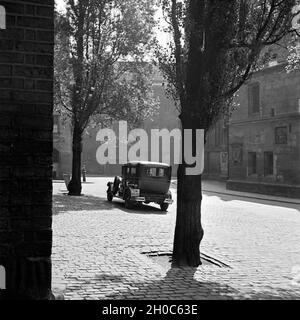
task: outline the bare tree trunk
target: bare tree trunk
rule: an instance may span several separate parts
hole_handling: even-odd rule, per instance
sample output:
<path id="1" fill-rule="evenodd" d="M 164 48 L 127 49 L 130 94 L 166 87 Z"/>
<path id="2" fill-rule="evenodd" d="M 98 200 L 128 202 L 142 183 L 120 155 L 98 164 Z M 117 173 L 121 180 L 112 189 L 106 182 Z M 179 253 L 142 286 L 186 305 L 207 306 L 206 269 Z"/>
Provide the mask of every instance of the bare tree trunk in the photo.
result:
<path id="1" fill-rule="evenodd" d="M 81 182 L 81 164 L 82 142 L 82 132 L 78 124 L 78 123 L 75 122 L 73 130 L 73 143 L 72 150 L 73 154 L 72 163 L 72 178 L 68 186 L 69 195 L 78 196 L 82 195 L 81 194 L 82 187 Z"/>
<path id="2" fill-rule="evenodd" d="M 202 198 L 201 175 L 186 175 L 186 168 L 187 166 L 184 161 L 184 157 L 182 157 L 183 163 L 178 168 L 177 176 L 178 180 L 177 193 L 177 215 L 173 251 L 173 264 L 176 266 L 187 266 L 196 267 L 201 264 L 200 253 L 200 243 L 203 237 L 204 232 L 201 223 L 201 204 Z M 193 152 L 197 142 L 194 138 L 193 147 Z M 184 129 L 185 125 L 183 124 L 182 135 L 184 138 Z M 182 148 L 184 151 L 184 142 Z"/>

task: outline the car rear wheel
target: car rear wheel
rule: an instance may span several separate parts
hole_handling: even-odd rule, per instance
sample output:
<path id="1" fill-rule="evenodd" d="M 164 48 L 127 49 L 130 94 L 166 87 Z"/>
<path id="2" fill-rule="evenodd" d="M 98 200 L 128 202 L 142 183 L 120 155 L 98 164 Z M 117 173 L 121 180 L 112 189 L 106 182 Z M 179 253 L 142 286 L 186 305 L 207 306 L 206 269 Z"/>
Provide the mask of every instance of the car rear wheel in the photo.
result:
<path id="1" fill-rule="evenodd" d="M 107 199 L 110 203 L 113 199 L 113 194 L 111 192 L 107 192 Z"/>
<path id="2" fill-rule="evenodd" d="M 161 203 L 163 204 L 160 204 L 161 211 L 162 211 L 166 212 L 169 206 L 169 204 L 165 203 Z"/>

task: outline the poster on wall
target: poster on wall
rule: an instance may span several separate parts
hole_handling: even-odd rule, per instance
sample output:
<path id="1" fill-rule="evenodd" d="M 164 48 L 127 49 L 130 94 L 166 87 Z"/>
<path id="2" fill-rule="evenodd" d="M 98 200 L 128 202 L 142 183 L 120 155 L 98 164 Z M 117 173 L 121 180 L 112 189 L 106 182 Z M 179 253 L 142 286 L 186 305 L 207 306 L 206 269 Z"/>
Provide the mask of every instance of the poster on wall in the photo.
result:
<path id="1" fill-rule="evenodd" d="M 236 144 L 232 145 L 232 157 L 233 163 L 237 165 L 237 164 L 241 164 L 243 159 L 242 146 L 242 144 Z"/>

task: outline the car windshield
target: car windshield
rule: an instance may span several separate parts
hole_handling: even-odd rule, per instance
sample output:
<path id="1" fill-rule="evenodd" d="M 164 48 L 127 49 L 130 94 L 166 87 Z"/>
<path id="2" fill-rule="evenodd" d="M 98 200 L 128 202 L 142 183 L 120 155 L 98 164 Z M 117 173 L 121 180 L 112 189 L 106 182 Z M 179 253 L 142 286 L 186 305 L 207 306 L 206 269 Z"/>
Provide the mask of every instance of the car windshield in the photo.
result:
<path id="1" fill-rule="evenodd" d="M 146 176 L 155 177 L 163 177 L 167 176 L 167 169 L 163 168 L 158 168 L 152 167 L 154 168 L 145 168 L 145 170 Z"/>

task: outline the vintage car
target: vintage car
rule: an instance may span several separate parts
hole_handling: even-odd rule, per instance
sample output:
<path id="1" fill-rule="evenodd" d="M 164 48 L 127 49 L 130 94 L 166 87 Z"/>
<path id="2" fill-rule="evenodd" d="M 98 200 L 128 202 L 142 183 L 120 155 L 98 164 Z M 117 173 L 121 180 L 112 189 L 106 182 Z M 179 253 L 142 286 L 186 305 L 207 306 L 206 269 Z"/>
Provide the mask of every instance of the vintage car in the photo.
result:
<path id="1" fill-rule="evenodd" d="M 162 211 L 167 211 L 169 204 L 173 203 L 171 192 L 169 190 L 171 178 L 171 168 L 168 164 L 153 162 L 139 161 L 141 162 L 130 162 L 122 166 L 122 177 L 117 176 L 114 178 L 114 182 L 108 182 L 107 196 L 107 200 L 110 201 L 115 197 L 125 200 L 125 207 L 130 208 L 135 204 L 143 203 L 148 204 L 152 202 L 159 204 Z"/>

